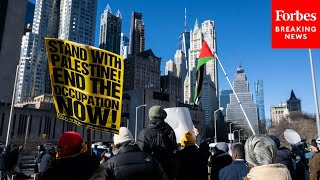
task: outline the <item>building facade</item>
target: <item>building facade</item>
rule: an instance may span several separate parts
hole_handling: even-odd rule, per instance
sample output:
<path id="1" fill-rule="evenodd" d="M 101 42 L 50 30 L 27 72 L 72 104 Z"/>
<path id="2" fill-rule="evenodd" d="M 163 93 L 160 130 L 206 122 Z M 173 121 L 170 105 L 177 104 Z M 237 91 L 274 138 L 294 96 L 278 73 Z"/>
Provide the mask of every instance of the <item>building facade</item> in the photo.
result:
<path id="1" fill-rule="evenodd" d="M 289 112 L 300 111 L 301 113 L 301 100 L 296 97 L 294 92 L 293 91 L 292 89 L 290 97 L 287 101 L 287 107 L 289 111 Z"/>
<path id="2" fill-rule="evenodd" d="M 226 116 L 227 103 L 228 105 L 230 102 L 230 94 L 234 93 L 233 92 L 232 90 L 222 90 L 220 91 L 219 102 L 219 107 L 222 107 L 223 109 L 223 116 Z"/>
<path id="3" fill-rule="evenodd" d="M 247 77 L 241 65 L 237 67 L 237 72 L 235 75 L 235 81 L 233 82 L 233 86 L 236 93 L 248 118 L 249 121 L 255 133 L 258 133 L 258 120 L 257 107 L 255 103 L 253 102 L 253 98 L 252 94 L 249 90 L 249 84 L 247 80 Z M 242 110 L 234 94 L 230 94 L 230 102 L 227 106 L 226 115 L 226 121 L 232 123 L 233 130 L 238 129 L 243 129 L 244 135 L 242 138 L 245 139 L 252 135 L 252 132 L 250 128 Z"/>
<path id="4" fill-rule="evenodd" d="M 24 31 L 24 27 L 25 19 L 26 12 L 27 0 L 1 0 L 0 3 L 0 59 L 3 65 L 0 68 L 0 84 L 5 85 L 5 88 L 0 88 L 0 101 L 5 102 L 11 102 L 12 98 L 13 86 L 14 88 L 15 74 L 19 60 L 20 51 L 21 45 L 21 39 L 23 35 Z"/>
<path id="5" fill-rule="evenodd" d="M 129 54 L 131 55 L 135 55 L 144 51 L 145 47 L 145 36 L 144 27 L 144 23 L 142 19 L 142 13 L 137 12 L 133 12 L 132 15 L 130 32 L 129 47 Z"/>
<path id="6" fill-rule="evenodd" d="M 188 69 L 189 52 L 190 46 L 190 32 L 185 32 L 187 31 L 183 32 L 182 32 L 178 39 L 178 49 L 177 53 L 179 50 L 184 53 L 184 56 L 186 69 Z"/>
<path id="7" fill-rule="evenodd" d="M 270 109 L 271 121 L 271 125 L 274 126 L 279 124 L 283 118 L 285 118 L 288 112 L 287 105 L 282 103 L 281 103 L 277 106 L 272 106 Z"/>
<path id="8" fill-rule="evenodd" d="M 181 97 L 182 89 L 181 85 L 180 78 L 176 77 L 177 76 L 165 75 L 160 77 L 160 86 L 161 92 L 165 92 L 166 93 L 171 94 L 177 97 L 178 102 L 180 102 L 180 100 L 179 98 Z"/>
<path id="9" fill-rule="evenodd" d="M 255 91 L 256 101 L 258 113 L 258 119 L 259 119 L 261 123 L 265 123 L 265 113 L 264 98 L 264 94 L 263 81 L 261 80 L 257 80 L 259 81 L 255 81 Z"/>
<path id="10" fill-rule="evenodd" d="M 128 57 L 129 43 L 129 38 L 123 33 L 121 33 L 120 48 L 120 55 L 123 56 L 124 60 L 125 59 Z"/>
<path id="11" fill-rule="evenodd" d="M 25 27 L 24 31 L 24 35 L 27 32 L 31 32 L 32 28 L 33 19 L 34 15 L 35 8 L 35 4 L 29 1 L 27 3 L 27 7 L 25 20 L 24 29 Z"/>
<path id="12" fill-rule="evenodd" d="M 61 0 L 60 13 L 59 34 L 59 38 L 68 40 L 87 45 L 94 46 L 95 32 L 96 20 L 97 0 Z"/>
<path id="13" fill-rule="evenodd" d="M 117 54 L 120 54 L 121 30 L 122 20 L 122 17 L 119 9 L 115 15 L 113 15 L 110 7 L 108 3 L 104 11 L 101 16 L 100 23 L 100 30 L 99 47 L 101 48 Z"/>
<path id="14" fill-rule="evenodd" d="M 177 68 L 175 63 L 170 59 L 170 60 L 166 62 L 165 71 L 165 75 L 173 76 L 177 76 Z"/>
<path id="15" fill-rule="evenodd" d="M 160 90 L 160 72 L 161 58 L 155 56 L 151 49 L 150 49 L 133 56 L 129 56 L 128 58 L 124 60 L 125 64 L 125 69 L 124 80 L 125 78 L 124 87 L 124 91 L 135 90 L 133 89 L 142 88 L 150 88 Z"/>

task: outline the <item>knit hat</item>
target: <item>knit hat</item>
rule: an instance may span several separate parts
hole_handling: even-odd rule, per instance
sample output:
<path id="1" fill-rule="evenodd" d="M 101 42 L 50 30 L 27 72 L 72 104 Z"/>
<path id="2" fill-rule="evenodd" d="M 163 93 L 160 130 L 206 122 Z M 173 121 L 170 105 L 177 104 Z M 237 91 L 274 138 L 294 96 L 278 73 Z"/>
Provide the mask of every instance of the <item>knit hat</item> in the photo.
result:
<path id="1" fill-rule="evenodd" d="M 273 140 L 269 137 L 265 135 L 254 135 L 250 137 L 246 140 L 245 147 L 245 151 L 246 161 L 255 166 L 259 166 L 264 165 L 271 164 L 275 162 L 277 149 L 275 144 Z"/>
<path id="2" fill-rule="evenodd" d="M 126 142 L 130 141 L 134 141 L 134 139 L 129 129 L 125 127 L 120 127 L 119 134 L 117 135 L 116 133 L 113 138 L 114 142 L 114 145 L 118 145 L 123 143 Z"/>
<path id="3" fill-rule="evenodd" d="M 151 120 L 160 119 L 164 120 L 167 116 L 167 115 L 166 111 L 159 106 L 152 106 L 149 110 L 149 119 Z"/>
<path id="4" fill-rule="evenodd" d="M 220 142 L 218 143 L 217 143 L 215 147 L 219 150 L 224 152 L 225 153 L 229 151 L 228 145 L 224 142 Z"/>
<path id="5" fill-rule="evenodd" d="M 73 157 L 78 155 L 87 151 L 87 146 L 83 140 L 83 139 L 81 135 L 77 133 L 72 131 L 67 131 L 69 132 L 64 132 L 60 137 L 57 144 L 57 158 L 64 158 Z"/>
<path id="6" fill-rule="evenodd" d="M 185 131 L 183 138 L 182 136 L 181 142 L 180 142 L 182 147 L 190 146 L 195 145 L 195 141 L 193 136 L 189 130 Z"/>
<path id="7" fill-rule="evenodd" d="M 277 148 L 280 148 L 280 141 L 278 137 L 274 135 L 269 135 L 269 136 L 275 143 Z"/>

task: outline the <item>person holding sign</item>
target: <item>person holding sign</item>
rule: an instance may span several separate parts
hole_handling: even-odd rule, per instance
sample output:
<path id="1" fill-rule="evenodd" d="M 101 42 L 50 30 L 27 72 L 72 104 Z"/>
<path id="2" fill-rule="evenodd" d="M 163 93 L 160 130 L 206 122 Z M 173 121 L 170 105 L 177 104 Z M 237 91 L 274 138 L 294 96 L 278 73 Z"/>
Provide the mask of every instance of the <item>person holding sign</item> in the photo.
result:
<path id="1" fill-rule="evenodd" d="M 166 111 L 159 106 L 154 106 L 149 109 L 149 116 L 150 122 L 146 128 L 140 131 L 137 142 L 141 150 L 150 154 L 151 154 L 160 162 L 164 169 L 170 180 L 174 178 L 174 168 L 175 170 L 174 163 L 175 165 L 174 159 L 175 153 L 178 148 L 176 140 L 176 136 L 174 131 L 171 126 L 164 121 L 167 115 Z"/>

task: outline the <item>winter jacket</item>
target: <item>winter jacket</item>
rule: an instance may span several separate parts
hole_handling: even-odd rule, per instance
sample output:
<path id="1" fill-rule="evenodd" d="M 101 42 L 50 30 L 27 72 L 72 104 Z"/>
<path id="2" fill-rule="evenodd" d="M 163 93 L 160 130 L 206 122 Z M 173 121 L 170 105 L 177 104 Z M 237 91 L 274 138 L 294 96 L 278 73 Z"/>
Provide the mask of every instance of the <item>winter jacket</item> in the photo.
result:
<path id="1" fill-rule="evenodd" d="M 281 164 L 267 164 L 269 165 L 265 165 L 253 167 L 244 179 L 247 180 L 291 180 L 290 172 L 289 171 L 285 165 Z"/>
<path id="2" fill-rule="evenodd" d="M 200 180 L 208 180 L 208 169 L 207 164 L 208 166 L 208 160 L 203 160 L 199 150 L 195 145 L 193 146 L 188 146 L 181 150 L 181 151 L 177 152 L 177 164 L 176 168 L 177 168 L 176 176 L 176 180 L 195 180 L 193 179 Z"/>
<path id="3" fill-rule="evenodd" d="M 108 180 L 150 180 L 148 179 L 157 180 L 167 180 L 167 177 L 163 169 L 156 159 L 150 155 L 144 152 L 142 152 L 138 146 L 134 144 L 129 144 L 120 149 L 118 153 L 114 156 L 109 159 L 106 163 L 106 172 Z"/>
<path id="4" fill-rule="evenodd" d="M 9 156 L 8 152 L 4 152 L 0 154 L 0 171 L 4 171 L 8 170 L 8 164 Z"/>
<path id="5" fill-rule="evenodd" d="M 175 162 L 174 157 L 175 153 L 177 150 L 177 145 L 175 133 L 173 129 L 163 120 L 159 119 L 151 120 L 146 128 L 140 131 L 138 138 L 137 143 L 142 151 L 146 152 L 154 156 L 160 163 L 164 169 L 170 180 L 174 178 L 174 166 Z"/>
<path id="6" fill-rule="evenodd" d="M 96 155 L 90 155 L 85 153 L 74 157 L 68 158 L 59 159 L 55 160 L 50 168 L 43 174 L 41 179 L 44 180 L 99 180 L 105 180 L 106 176 L 105 170 L 100 170 L 103 169 L 100 165 L 99 159 L 94 156 Z"/>
<path id="7" fill-rule="evenodd" d="M 319 180 L 320 178 L 320 153 L 316 153 L 312 158 L 310 162 L 310 180 Z"/>
<path id="8" fill-rule="evenodd" d="M 279 147 L 281 148 L 278 148 L 276 156 L 276 163 L 279 163 L 285 165 L 288 169 L 292 176 L 293 169 L 292 158 L 292 156 L 290 150 L 284 147 Z"/>
<path id="9" fill-rule="evenodd" d="M 218 180 L 219 178 L 219 173 L 221 169 L 227 166 L 232 163 L 232 159 L 228 152 L 224 153 L 219 153 L 213 157 L 211 159 L 211 180 Z"/>
<path id="10" fill-rule="evenodd" d="M 52 164 L 54 159 L 55 159 L 55 153 L 51 152 L 48 152 L 42 157 L 39 170 L 40 173 L 44 173 L 51 165 Z"/>
<path id="11" fill-rule="evenodd" d="M 244 177 L 249 173 L 250 169 L 245 165 L 246 161 L 244 160 L 235 160 L 229 165 L 220 170 L 219 175 L 219 179 L 222 180 L 243 180 Z"/>

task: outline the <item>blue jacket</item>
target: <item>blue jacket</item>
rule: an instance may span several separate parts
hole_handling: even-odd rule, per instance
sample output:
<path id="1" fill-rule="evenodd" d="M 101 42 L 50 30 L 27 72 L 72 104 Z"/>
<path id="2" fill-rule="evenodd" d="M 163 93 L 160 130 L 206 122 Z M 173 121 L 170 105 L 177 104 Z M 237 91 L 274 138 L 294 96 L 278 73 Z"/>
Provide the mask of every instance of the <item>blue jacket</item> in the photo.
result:
<path id="1" fill-rule="evenodd" d="M 241 180 L 249 173 L 250 169 L 245 165 L 246 161 L 244 160 L 237 160 L 235 161 L 234 161 L 229 165 L 220 170 L 219 175 L 219 179 L 222 180 Z"/>

